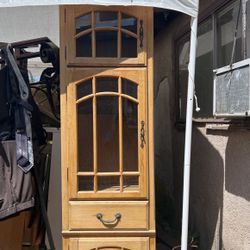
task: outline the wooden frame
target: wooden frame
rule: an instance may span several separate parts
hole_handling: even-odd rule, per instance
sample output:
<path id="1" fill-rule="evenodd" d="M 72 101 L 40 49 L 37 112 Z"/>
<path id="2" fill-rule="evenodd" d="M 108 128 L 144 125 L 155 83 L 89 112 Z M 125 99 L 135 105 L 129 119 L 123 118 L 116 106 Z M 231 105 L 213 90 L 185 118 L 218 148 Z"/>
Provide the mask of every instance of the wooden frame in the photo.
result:
<path id="1" fill-rule="evenodd" d="M 111 247 L 112 247 L 113 250 L 149 250 L 149 238 L 147 237 L 137 237 L 125 238 L 127 237 L 117 238 L 112 237 L 110 238 L 103 238 L 77 239 L 72 239 L 70 242 L 70 250 L 94 249 L 96 250 L 107 249 Z"/>
<path id="2" fill-rule="evenodd" d="M 144 31 L 148 30 L 149 25 L 147 21 L 148 11 L 145 7 L 143 12 L 141 7 L 106 7 L 104 10 L 103 6 L 87 6 L 79 7 L 71 6 L 66 9 L 64 14 L 67 30 L 67 40 L 65 49 L 67 54 L 67 64 L 70 66 L 88 66 L 90 65 L 95 66 L 102 66 L 133 65 L 146 65 L 147 61 L 146 53 L 147 49 L 147 40 L 143 36 L 142 48 L 140 45 L 140 23 L 142 20 L 142 27 Z M 102 58 L 96 57 L 95 33 L 99 30 L 103 30 L 118 31 L 118 36 L 117 43 L 118 53 L 117 58 L 107 58 L 109 57 Z M 113 11 L 118 13 L 118 27 L 95 27 L 94 12 L 98 12 L 96 11 Z M 137 39 L 137 50 L 138 56 L 134 58 L 121 58 L 121 34 L 122 32 L 131 36 Z M 92 57 L 77 57 L 75 53 L 71 53 L 76 51 L 76 44 L 75 39 L 83 35 L 91 32 L 92 42 Z M 85 14 L 91 13 L 92 17 L 91 24 L 90 28 L 75 35 L 75 19 Z M 137 18 L 137 34 L 121 28 L 121 13 L 127 14 Z"/>
<path id="3" fill-rule="evenodd" d="M 217 40 L 217 17 L 220 12 L 224 12 L 233 7 L 240 0 L 219 0 L 210 4 L 204 9 L 200 10 L 198 27 L 211 18 L 213 27 L 212 26 L 213 48 L 213 68 L 218 67 L 218 57 L 217 53 L 218 49 Z M 174 40 L 173 44 L 178 46 L 175 46 L 175 51 L 173 59 L 175 63 L 174 67 L 175 69 L 175 81 L 176 85 L 175 94 L 175 105 L 176 113 L 175 117 L 177 130 L 183 130 L 185 126 L 185 119 L 181 119 L 179 111 L 180 110 L 178 97 L 179 95 L 179 86 L 178 67 L 179 69 L 178 62 L 178 47 L 180 43 L 190 38 L 190 23 L 187 17 L 182 29 L 180 29 L 178 33 L 175 34 Z M 222 124 L 220 123 L 227 124 L 232 124 L 232 121 L 221 118 L 214 118 L 211 113 L 210 116 L 205 118 L 199 117 L 193 118 L 193 122 L 197 124 L 211 123 Z M 242 124 L 242 120 L 238 119 L 240 120 L 235 121 L 234 124 Z"/>
<path id="4" fill-rule="evenodd" d="M 123 173 L 122 165 L 122 138 L 120 138 L 120 173 L 115 172 L 97 173 L 97 146 L 94 142 L 94 173 L 77 173 L 77 158 L 78 160 L 77 151 L 78 153 L 77 144 L 77 113 L 76 109 L 78 102 L 86 99 L 93 98 L 93 105 L 96 106 L 96 96 L 115 95 L 119 97 L 119 125 L 120 137 L 122 133 L 122 119 L 121 115 L 122 103 L 122 97 L 126 96 L 126 97 L 131 99 L 138 104 L 138 126 L 140 126 L 140 121 L 145 121 L 145 129 L 147 132 L 146 99 L 146 85 L 147 73 L 144 68 L 135 68 L 91 69 L 93 68 L 85 69 L 74 68 L 76 69 L 67 69 L 67 81 L 71 83 L 67 86 L 68 106 L 68 110 L 70 115 L 68 120 L 70 129 L 70 134 L 69 136 L 72 140 L 71 146 L 68 150 L 70 162 L 69 164 L 71 169 L 68 177 L 70 185 L 69 194 L 70 199 L 81 198 L 79 199 L 107 198 L 111 199 L 116 198 L 144 198 L 148 197 L 147 192 L 147 183 L 148 167 L 146 158 L 148 151 L 147 149 L 148 145 L 148 136 L 145 137 L 146 142 L 143 149 L 140 146 L 140 127 L 138 127 L 138 152 L 139 167 L 138 172 L 130 172 L 124 173 L 124 175 L 131 176 L 139 176 L 139 191 L 129 192 L 122 192 L 122 180 L 121 183 L 121 192 L 97 192 L 97 182 L 96 177 L 94 183 L 94 192 L 81 192 L 77 191 L 77 175 L 88 176 L 118 176 L 122 177 Z M 76 86 L 79 84 L 92 77 L 104 77 L 102 76 L 125 78 L 138 84 L 138 100 L 121 93 L 121 83 L 119 79 L 119 93 L 103 92 L 89 95 L 76 101 Z M 93 111 L 94 122 L 93 120 L 94 127 L 94 131 L 96 131 L 96 113 Z M 95 93 L 95 84 L 93 84 L 93 93 Z M 94 141 L 96 141 L 96 132 L 94 132 Z"/>
<path id="5" fill-rule="evenodd" d="M 62 161 L 62 203 L 63 225 L 62 231 L 63 237 L 63 250 L 84 250 L 93 247 L 98 248 L 106 246 L 105 242 L 109 242 L 108 247 L 122 247 L 126 249 L 141 250 L 147 249 L 155 250 L 155 215 L 154 172 L 154 97 L 153 74 L 153 9 L 145 7 L 127 7 L 71 6 L 60 6 L 60 57 L 61 62 L 60 66 L 61 74 L 61 115 Z M 142 96 L 138 102 L 144 104 L 141 110 L 145 120 L 145 128 L 146 142 L 145 151 L 142 157 L 145 165 L 142 182 L 143 189 L 136 194 L 132 192 L 124 195 L 109 193 L 102 193 L 99 197 L 90 193 L 87 198 L 86 192 L 81 194 L 73 187 L 76 183 L 74 177 L 76 173 L 76 168 L 72 168 L 72 161 L 74 161 L 76 155 L 74 140 L 76 133 L 75 127 L 76 125 L 76 114 L 75 110 L 77 101 L 75 94 L 77 84 L 93 76 L 99 76 L 104 75 L 124 77 L 134 82 L 142 83 L 138 96 Z M 112 58 L 95 60 L 91 57 L 90 60 L 80 60 L 75 61 L 70 44 L 73 40 L 70 36 L 69 23 L 74 16 L 74 12 L 85 13 L 89 10 L 120 10 L 137 17 L 142 17 L 144 28 L 144 47 L 138 58 L 129 58 L 125 60 L 120 60 Z M 96 218 L 96 211 L 103 212 L 105 220 L 113 217 L 115 211 L 119 211 L 119 206 L 124 216 L 123 224 L 113 228 L 103 228 L 99 223 L 95 228 L 91 228 L 92 224 L 91 220 Z M 131 225 L 132 221 L 130 208 L 138 214 L 138 224 L 135 219 L 135 226 Z M 82 215 L 89 215 L 89 226 L 85 228 L 83 223 L 77 220 L 83 220 Z M 119 84 L 118 98 L 122 97 L 120 83 Z M 110 209 L 107 209 L 109 203 L 113 204 Z M 120 139 L 120 153 L 122 147 Z M 91 205 L 95 208 L 88 209 Z M 127 221 L 125 216 L 129 216 Z"/>

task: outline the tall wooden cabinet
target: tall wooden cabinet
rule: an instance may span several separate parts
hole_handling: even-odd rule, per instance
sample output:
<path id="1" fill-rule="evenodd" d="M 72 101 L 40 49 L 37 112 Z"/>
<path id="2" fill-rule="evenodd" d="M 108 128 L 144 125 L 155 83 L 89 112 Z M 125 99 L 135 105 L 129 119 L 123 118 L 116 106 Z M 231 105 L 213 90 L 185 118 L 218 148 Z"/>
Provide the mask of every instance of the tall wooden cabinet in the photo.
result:
<path id="1" fill-rule="evenodd" d="M 120 7 L 86 6 L 60 6 L 61 60 L 61 99 L 62 163 L 63 217 L 63 240 L 64 250 L 155 250 L 154 182 L 153 101 L 153 12 L 152 8 L 138 7 Z"/>

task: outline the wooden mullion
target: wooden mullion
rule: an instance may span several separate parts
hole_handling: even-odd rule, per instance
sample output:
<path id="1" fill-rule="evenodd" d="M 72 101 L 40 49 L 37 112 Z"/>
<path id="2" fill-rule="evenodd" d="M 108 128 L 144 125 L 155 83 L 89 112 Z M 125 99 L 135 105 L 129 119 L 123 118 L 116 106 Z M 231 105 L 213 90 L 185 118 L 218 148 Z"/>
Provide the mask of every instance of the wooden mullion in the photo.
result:
<path id="1" fill-rule="evenodd" d="M 102 173 L 99 172 L 95 175 L 100 176 L 109 177 L 113 177 L 120 176 L 120 172 L 100 172 Z"/>
<path id="2" fill-rule="evenodd" d="M 91 95 L 87 95 L 83 97 L 82 97 L 76 101 L 76 104 L 79 104 L 93 97 L 93 94 L 89 94 Z"/>
<path id="3" fill-rule="evenodd" d="M 123 172 L 123 175 L 126 176 L 140 176 L 140 172 Z"/>
<path id="4" fill-rule="evenodd" d="M 125 33 L 130 36 L 137 39 L 139 38 L 139 36 L 133 32 L 129 31 L 130 30 L 122 29 L 121 27 L 120 31 L 121 29 L 121 32 Z"/>
<path id="5" fill-rule="evenodd" d="M 91 28 L 83 31 L 82 31 L 75 35 L 75 37 L 76 39 L 87 34 L 91 33 L 92 29 Z"/>
<path id="6" fill-rule="evenodd" d="M 92 86 L 92 90 L 94 95 L 93 100 L 93 143 L 94 161 L 94 191 L 96 194 L 97 190 L 97 166 L 98 162 L 97 149 L 97 112 L 96 95 L 95 97 L 96 89 L 96 79 L 97 78 L 93 77 Z"/>
<path id="7" fill-rule="evenodd" d="M 94 172 L 79 172 L 78 171 L 77 176 L 94 176 Z"/>
<path id="8" fill-rule="evenodd" d="M 122 95 L 121 97 L 122 89 L 122 79 L 123 78 L 119 77 L 118 82 L 119 101 L 119 156 L 120 174 L 120 189 L 122 193 L 123 191 L 123 126 L 122 107 Z"/>
<path id="9" fill-rule="evenodd" d="M 97 31 L 117 31 L 120 29 L 118 27 L 120 26 L 116 27 L 108 26 L 102 26 L 100 27 L 95 27 L 94 30 Z"/>

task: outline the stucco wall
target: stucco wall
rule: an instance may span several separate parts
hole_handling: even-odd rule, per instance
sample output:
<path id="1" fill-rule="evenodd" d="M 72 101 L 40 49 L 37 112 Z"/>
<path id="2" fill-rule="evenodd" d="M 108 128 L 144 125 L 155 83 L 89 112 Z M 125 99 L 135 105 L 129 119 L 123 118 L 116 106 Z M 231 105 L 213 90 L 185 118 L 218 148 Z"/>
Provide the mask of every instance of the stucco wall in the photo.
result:
<path id="1" fill-rule="evenodd" d="M 249 218 L 250 207 L 250 131 L 245 128 L 230 128 L 227 130 L 214 130 L 207 129 L 206 124 L 201 124 L 195 123 L 193 130 L 191 178 L 190 219 L 190 231 L 191 235 L 198 234 L 200 238 L 200 249 L 205 250 L 219 250 L 223 249 L 230 250 L 245 250 L 250 249 L 250 216 Z M 184 128 L 177 127 L 175 123 L 175 116 L 176 112 L 175 101 L 176 96 L 174 55 L 175 51 L 175 39 L 182 33 L 184 25 L 188 25 L 189 18 L 182 15 L 157 36 L 155 40 L 155 80 L 156 90 L 162 78 L 168 78 L 167 87 L 162 88 L 161 96 L 166 98 L 157 100 L 156 113 L 156 138 L 159 132 L 164 139 L 156 139 L 156 153 L 161 152 L 161 156 L 156 155 L 156 168 L 164 168 L 163 173 L 168 181 L 168 175 L 173 176 L 173 182 L 165 182 L 166 189 L 169 191 L 169 195 L 174 198 L 177 225 L 180 229 L 181 217 L 182 187 L 183 170 L 184 138 Z M 199 5 L 202 12 L 212 1 L 207 1 L 203 0 Z M 168 207 L 168 197 L 160 202 L 165 202 L 167 211 Z M 162 123 L 160 117 L 166 117 L 167 122 Z M 157 158 L 163 159 L 161 164 L 157 163 Z M 163 147 L 168 154 L 165 154 L 163 149 L 157 150 Z M 160 190 L 163 183 L 158 183 Z M 158 199 L 160 194 L 156 194 Z"/>
<path id="2" fill-rule="evenodd" d="M 47 37 L 57 45 L 59 46 L 59 6 L 40 6 L 38 7 L 26 7 L 4 8 L 0 8 L 0 42 L 13 42 L 32 39 L 42 37 Z M 29 69 L 33 77 L 39 77 L 41 73 L 46 66 L 45 64 L 41 62 L 39 58 L 34 58 L 36 59 L 29 60 Z"/>
<path id="3" fill-rule="evenodd" d="M 13 42 L 17 41 L 30 39 L 47 36 L 55 43 L 59 45 L 59 6 L 47 6 L 41 7 L 27 7 L 5 8 L 0 8 L 0 42 Z"/>

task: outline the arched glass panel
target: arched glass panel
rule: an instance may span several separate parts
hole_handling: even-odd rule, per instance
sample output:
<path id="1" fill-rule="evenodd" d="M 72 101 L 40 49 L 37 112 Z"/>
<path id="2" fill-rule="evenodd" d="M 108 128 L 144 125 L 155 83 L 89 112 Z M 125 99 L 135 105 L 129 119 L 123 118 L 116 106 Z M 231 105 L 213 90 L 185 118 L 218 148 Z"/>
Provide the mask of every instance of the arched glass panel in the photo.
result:
<path id="1" fill-rule="evenodd" d="M 77 17 L 75 22 L 76 28 L 75 26 L 76 30 L 76 34 L 80 33 L 81 32 L 91 28 L 91 13 L 86 13 L 88 14 L 85 14 L 79 17 Z"/>
<path id="2" fill-rule="evenodd" d="M 137 88 L 138 88 L 137 84 L 127 79 L 123 78 L 122 79 L 122 93 L 128 95 L 132 97 L 137 98 Z"/>
<path id="3" fill-rule="evenodd" d="M 138 39 L 137 35 L 138 25 L 138 21 L 135 17 L 122 13 L 118 15 L 119 12 L 111 11 L 101 11 L 99 12 L 88 13 L 79 17 L 75 19 L 76 24 L 75 30 L 76 57 L 85 57 L 108 58 L 118 58 L 118 54 L 122 58 L 136 58 L 138 55 Z M 92 27 L 92 15 L 94 15 L 94 23 Z M 119 28 L 123 30 L 122 32 L 118 32 Z M 80 36 L 79 36 L 81 32 L 85 32 Z M 119 40 L 119 46 L 117 45 Z"/>
<path id="4" fill-rule="evenodd" d="M 117 50 L 118 32 L 116 31 L 96 31 L 96 57 L 117 57 L 118 53 L 117 52 Z"/>
<path id="5" fill-rule="evenodd" d="M 137 19 L 135 17 L 127 15 L 127 14 L 122 13 L 122 18 L 121 22 L 122 28 L 130 31 L 136 34 L 137 34 Z"/>
<path id="6" fill-rule="evenodd" d="M 92 57 L 92 34 L 91 32 L 89 33 L 84 35 L 77 38 L 76 39 L 76 57 Z"/>
<path id="7" fill-rule="evenodd" d="M 122 101 L 122 105 L 123 115 L 122 113 L 123 121 L 123 170 L 126 171 L 138 171 L 138 107 L 137 103 L 131 101 L 125 98 L 124 97 Z"/>
<path id="8" fill-rule="evenodd" d="M 118 13 L 116 12 L 106 11 L 102 11 L 104 12 L 95 12 L 95 26 L 98 27 L 117 27 L 118 25 Z"/>
<path id="9" fill-rule="evenodd" d="M 78 171 L 83 171 L 87 172 L 89 171 L 93 171 L 93 103 L 93 98 L 91 98 L 79 104 L 78 105 L 77 109 L 78 119 L 77 123 L 78 127 Z"/>
<path id="10" fill-rule="evenodd" d="M 79 99 L 85 96 L 92 94 L 92 79 L 90 79 L 88 80 L 83 82 L 77 85 L 77 99 Z"/>
<path id="11" fill-rule="evenodd" d="M 118 96 L 96 96 L 97 114 L 97 168 L 98 172 L 119 172 L 119 130 L 118 107 Z"/>
<path id="12" fill-rule="evenodd" d="M 118 78 L 110 77 L 103 77 L 99 78 L 96 78 L 96 92 L 118 92 Z"/>
<path id="13" fill-rule="evenodd" d="M 96 77 L 88 79 L 76 85 L 76 97 L 78 100 L 86 96 L 91 95 L 92 96 L 77 103 L 77 130 L 78 174 L 77 179 L 78 191 L 89 192 L 135 192 L 139 190 L 139 181 L 140 177 L 139 168 L 139 159 L 138 152 L 139 144 L 138 111 L 139 105 L 137 100 L 138 96 L 138 84 L 125 78 L 106 76 L 96 76 Z M 134 101 L 129 98 L 123 95 L 129 96 L 135 99 Z M 118 88 L 120 82 L 121 89 Z M 95 89 L 95 94 L 92 90 Z"/>
<path id="14" fill-rule="evenodd" d="M 122 42 L 121 51 L 121 56 L 127 58 L 136 58 L 137 56 L 137 39 L 131 36 L 126 33 L 122 32 L 122 39 L 121 37 Z"/>

